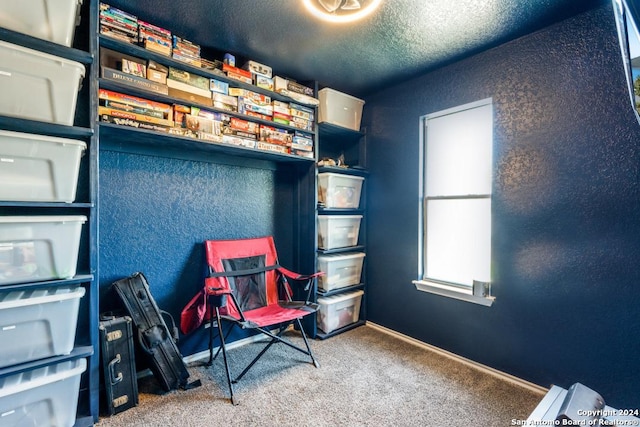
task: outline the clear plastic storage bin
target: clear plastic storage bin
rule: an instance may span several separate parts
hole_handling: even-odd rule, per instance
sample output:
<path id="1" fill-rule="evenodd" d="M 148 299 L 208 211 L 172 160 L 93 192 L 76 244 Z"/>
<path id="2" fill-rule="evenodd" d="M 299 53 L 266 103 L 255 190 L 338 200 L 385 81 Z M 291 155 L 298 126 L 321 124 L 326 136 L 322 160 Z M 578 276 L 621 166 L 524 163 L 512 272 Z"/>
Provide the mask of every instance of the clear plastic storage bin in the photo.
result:
<path id="1" fill-rule="evenodd" d="M 359 232 L 362 215 L 318 215 L 318 247 L 325 250 L 345 247 L 356 246 L 358 242 Z"/>
<path id="2" fill-rule="evenodd" d="M 69 47 L 72 45 L 76 26 L 79 22 L 79 14 L 82 0 L 19 0 L 17 1 L 3 1 L 0 12 L 0 26 L 8 29 Z"/>
<path id="3" fill-rule="evenodd" d="M 0 426 L 23 427 L 58 426 L 70 427 L 74 425 L 76 418 L 78 395 L 81 375 L 86 369 L 86 359 L 81 358 L 62 362 L 10 375 L 0 378 Z"/>
<path id="4" fill-rule="evenodd" d="M 86 216 L 0 216 L 0 285 L 70 278 L 76 275 L 77 262 L 82 225 L 86 222 Z"/>
<path id="5" fill-rule="evenodd" d="M 344 127 L 352 130 L 359 131 L 361 122 L 362 112 L 364 101 L 350 95 L 329 88 L 325 88 L 318 91 L 319 99 L 319 104 L 318 123 L 327 122 L 334 125 Z"/>
<path id="6" fill-rule="evenodd" d="M 7 201 L 74 202 L 76 195 L 77 183 L 81 157 L 86 149 L 86 144 L 80 141 L 48 136 L 0 130 L 0 200 Z"/>
<path id="7" fill-rule="evenodd" d="M 323 172 L 318 174 L 318 200 L 327 208 L 344 208 L 355 209 L 359 208 L 361 191 L 364 178 L 359 176 L 355 176 L 329 172 Z"/>
<path id="8" fill-rule="evenodd" d="M 360 314 L 361 300 L 364 293 L 361 289 L 357 291 L 326 297 L 318 297 L 319 308 L 317 318 L 317 327 L 326 333 L 329 333 L 353 323 L 357 322 Z"/>
<path id="9" fill-rule="evenodd" d="M 366 253 L 358 252 L 343 254 L 330 254 L 318 256 L 318 269 L 324 272 L 325 276 L 320 276 L 318 280 L 318 286 L 324 291 L 329 291 L 360 283 L 363 264 Z"/>
<path id="10" fill-rule="evenodd" d="M 85 288 L 75 284 L 74 286 L 43 288 L 15 291 L 0 291 L 0 368 L 57 355 L 65 355 L 73 351 L 80 299 L 85 295 Z"/>
<path id="11" fill-rule="evenodd" d="M 0 40 L 0 109 L 0 115 L 15 117 L 65 125 L 73 126 L 79 87 L 85 73 L 85 67 L 80 63 L 6 42 Z"/>

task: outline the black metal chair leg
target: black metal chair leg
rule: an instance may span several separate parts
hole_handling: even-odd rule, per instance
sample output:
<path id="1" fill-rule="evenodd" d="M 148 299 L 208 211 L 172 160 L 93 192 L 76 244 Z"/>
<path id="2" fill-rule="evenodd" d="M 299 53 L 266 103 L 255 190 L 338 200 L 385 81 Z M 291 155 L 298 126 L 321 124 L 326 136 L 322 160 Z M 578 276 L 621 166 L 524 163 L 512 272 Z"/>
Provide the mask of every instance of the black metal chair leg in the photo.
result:
<path id="1" fill-rule="evenodd" d="M 296 319 L 298 326 L 302 336 L 307 349 L 308 355 L 310 356 L 313 363 L 316 368 L 320 367 L 319 363 L 315 358 L 312 352 L 307 339 L 306 334 L 302 326 L 301 320 L 300 319 Z"/>
<path id="2" fill-rule="evenodd" d="M 252 361 L 242 372 L 233 382 L 236 383 L 241 379 L 258 360 L 275 342 L 278 342 L 274 339 L 272 339 L 261 351 Z"/>
<path id="3" fill-rule="evenodd" d="M 221 344 L 227 379 L 229 387 L 231 401 L 233 405 L 237 405 L 234 394 L 233 387 L 231 379 L 231 375 L 227 357 L 226 347 L 222 328 L 222 324 L 218 306 L 216 308 L 216 316 Z"/>
<path id="4" fill-rule="evenodd" d="M 207 363 L 208 366 L 211 366 L 213 361 L 213 353 L 214 331 L 214 308 L 212 304 L 210 304 L 209 307 L 210 322 L 209 341 L 209 359 Z"/>

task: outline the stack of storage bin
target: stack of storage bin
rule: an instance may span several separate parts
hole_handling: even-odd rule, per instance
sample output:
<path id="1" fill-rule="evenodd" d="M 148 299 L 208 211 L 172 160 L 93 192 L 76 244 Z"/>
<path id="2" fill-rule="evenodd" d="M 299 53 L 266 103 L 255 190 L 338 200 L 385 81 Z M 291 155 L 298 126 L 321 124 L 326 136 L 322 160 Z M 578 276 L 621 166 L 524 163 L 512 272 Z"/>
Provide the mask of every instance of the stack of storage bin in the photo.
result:
<path id="1" fill-rule="evenodd" d="M 75 201 L 81 157 L 86 149 L 86 142 L 14 130 L 0 130 L 0 202 L 13 208 L 18 215 L 0 217 L 0 425 L 41 426 L 49 425 L 72 426 L 75 422 L 80 376 L 86 369 L 87 361 L 83 358 L 63 358 L 73 351 L 80 301 L 86 292 L 84 287 L 71 279 L 76 275 L 81 233 L 87 217 L 83 215 L 47 215 L 46 210 L 52 207 L 59 211 Z M 73 126 L 78 92 L 85 70 L 83 64 L 16 44 L 0 41 L 0 116 L 22 119 L 57 125 Z M 82 0 L 44 0 L 37 2 L 3 2 L 0 6 L 0 26 L 70 48 Z M 18 121 L 24 128 L 50 129 L 45 125 Z"/>
<path id="2" fill-rule="evenodd" d="M 364 293 L 361 281 L 365 254 L 359 244 L 361 235 L 360 230 L 363 217 L 361 213 L 361 194 L 365 178 L 352 169 L 344 168 L 329 168 L 318 173 L 318 198 L 320 210 L 318 217 L 318 246 L 321 253 L 317 258 L 318 269 L 326 274 L 319 279 L 318 285 L 320 296 L 317 300 L 320 306 L 317 317 L 317 327 L 328 336 L 359 321 L 361 304 Z M 318 119 L 319 124 L 325 123 L 338 129 L 337 135 L 360 138 L 360 125 L 364 101 L 347 94 L 328 88 L 323 88 L 318 93 L 320 101 Z M 323 151 L 322 136 L 318 147 Z M 365 166 L 359 161 L 365 159 L 358 159 L 358 166 Z"/>
<path id="3" fill-rule="evenodd" d="M 359 208 L 363 177 L 331 172 L 323 172 L 318 174 L 319 201 L 325 209 L 336 210 L 341 214 L 318 215 L 318 248 L 325 252 L 318 256 L 318 269 L 326 273 L 318 280 L 318 287 L 325 296 L 317 298 L 320 307 L 317 317 L 318 328 L 327 334 L 354 323 L 359 319 L 361 302 L 364 292 L 360 290 L 349 290 L 349 287 L 360 284 L 365 253 L 353 250 L 358 244 L 362 215 L 343 214 L 340 210 L 346 213 Z"/>

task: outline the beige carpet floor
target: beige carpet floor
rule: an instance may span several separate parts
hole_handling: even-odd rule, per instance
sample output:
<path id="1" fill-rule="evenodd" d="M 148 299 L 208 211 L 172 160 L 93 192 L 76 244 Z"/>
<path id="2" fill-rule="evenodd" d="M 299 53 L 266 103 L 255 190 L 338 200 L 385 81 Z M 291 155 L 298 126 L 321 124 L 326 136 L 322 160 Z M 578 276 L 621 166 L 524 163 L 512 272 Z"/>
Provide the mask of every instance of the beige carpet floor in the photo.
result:
<path id="1" fill-rule="evenodd" d="M 101 418 L 98 427 L 237 426 L 328 426 L 469 427 L 474 426 L 495 427 L 512 425 L 512 420 L 525 420 L 543 396 L 539 393 L 442 355 L 391 336 L 373 327 L 363 326 L 325 340 L 311 340 L 312 349 L 321 367 L 316 369 L 304 355 L 282 345 L 273 346 L 234 388 L 239 405 L 233 407 L 229 400 L 222 356 L 217 357 L 212 367 L 203 366 L 202 361 L 189 364 L 190 380 L 201 379 L 203 385 L 197 388 L 160 394 L 156 380 L 151 376 L 139 379 L 140 399 L 139 405 L 114 416 Z M 230 362 L 236 375 L 265 344 L 257 342 L 230 350 Z M 303 342 L 295 330 L 285 334 L 298 343 Z"/>

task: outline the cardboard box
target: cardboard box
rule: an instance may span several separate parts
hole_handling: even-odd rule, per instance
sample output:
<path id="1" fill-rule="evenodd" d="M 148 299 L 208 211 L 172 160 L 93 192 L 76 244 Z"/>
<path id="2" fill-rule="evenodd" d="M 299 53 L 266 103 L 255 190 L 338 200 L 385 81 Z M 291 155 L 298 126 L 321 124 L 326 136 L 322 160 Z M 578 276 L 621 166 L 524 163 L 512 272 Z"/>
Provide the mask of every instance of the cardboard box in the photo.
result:
<path id="1" fill-rule="evenodd" d="M 214 79 L 210 79 L 210 84 L 209 89 L 213 92 L 219 93 L 224 95 L 228 95 L 229 93 L 229 83 Z"/>
<path id="2" fill-rule="evenodd" d="M 261 75 L 255 75 L 254 78 L 254 83 L 257 87 L 271 91 L 274 91 L 274 82 L 272 78 L 263 76 Z"/>
<path id="3" fill-rule="evenodd" d="M 168 78 L 188 84 L 188 85 L 196 87 L 205 91 L 210 91 L 210 79 L 206 77 L 172 67 L 169 67 L 169 71 Z"/>
<path id="4" fill-rule="evenodd" d="M 194 94 L 195 93 L 188 92 L 173 88 L 168 88 L 168 95 L 171 97 L 191 102 L 202 105 L 208 106 L 212 106 L 212 101 L 210 96 L 206 97 Z"/>
<path id="5" fill-rule="evenodd" d="M 270 78 L 272 77 L 272 68 L 266 65 L 253 61 L 249 60 L 243 67 L 243 69 L 248 71 L 253 74 Z"/>

